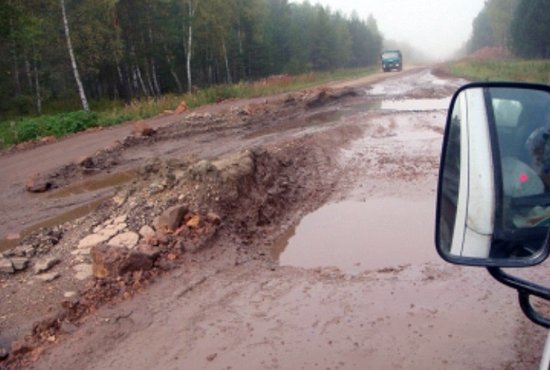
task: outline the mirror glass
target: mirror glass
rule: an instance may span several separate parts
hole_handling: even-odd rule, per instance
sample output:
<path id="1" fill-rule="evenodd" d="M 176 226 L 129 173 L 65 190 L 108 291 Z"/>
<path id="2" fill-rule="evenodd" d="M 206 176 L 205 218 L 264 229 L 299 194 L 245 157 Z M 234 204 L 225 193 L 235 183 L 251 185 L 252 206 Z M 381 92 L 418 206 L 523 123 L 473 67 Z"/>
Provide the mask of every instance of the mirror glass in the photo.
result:
<path id="1" fill-rule="evenodd" d="M 495 266 L 526 266 L 541 262 L 548 253 L 547 237 L 550 224 L 550 94 L 547 90 L 534 87 L 486 83 L 478 85 L 471 90 L 467 88 L 459 92 L 454 98 L 449 111 L 442 162 L 438 199 L 438 220 L 436 241 L 440 253 L 447 259 L 456 263 Z M 480 218 L 491 227 L 479 227 L 480 209 L 472 203 L 472 199 L 482 199 L 485 195 L 490 196 L 493 208 L 482 209 L 482 213 L 491 213 Z M 479 139 L 480 126 L 486 126 L 487 140 Z M 480 168 L 492 172 L 485 180 L 479 181 L 478 177 L 485 177 Z M 487 150 L 490 155 L 486 158 L 479 154 Z M 475 161 L 491 162 L 489 166 Z"/>
<path id="2" fill-rule="evenodd" d="M 449 122 L 447 128 L 446 145 L 444 153 L 442 153 L 444 166 L 441 176 L 441 180 L 439 199 L 438 205 L 439 209 L 439 245 L 443 247 L 446 253 L 450 253 L 456 218 L 458 203 L 460 168 L 460 132 L 462 117 L 461 100 L 457 99 L 452 107 L 449 116 Z"/>

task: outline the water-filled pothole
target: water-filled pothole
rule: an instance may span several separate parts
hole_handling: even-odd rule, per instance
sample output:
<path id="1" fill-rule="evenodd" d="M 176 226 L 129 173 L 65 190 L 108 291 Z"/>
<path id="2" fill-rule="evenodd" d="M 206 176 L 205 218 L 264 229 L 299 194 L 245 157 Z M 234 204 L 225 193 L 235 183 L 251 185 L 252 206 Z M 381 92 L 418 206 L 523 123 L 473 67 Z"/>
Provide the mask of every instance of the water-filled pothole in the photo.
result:
<path id="1" fill-rule="evenodd" d="M 62 198 L 85 193 L 89 193 L 95 191 L 108 188 L 120 186 L 136 178 L 138 172 L 134 170 L 128 170 L 112 174 L 83 181 L 68 185 L 58 190 L 51 192 L 48 197 L 51 198 Z"/>
<path id="2" fill-rule="evenodd" d="M 310 268 L 334 266 L 347 273 L 355 274 L 367 270 L 376 270 L 394 266 L 423 263 L 437 260 L 435 249 L 433 245 L 434 203 L 432 198 L 418 201 L 391 198 L 371 199 L 364 202 L 345 201 L 340 203 L 329 204 L 304 217 L 295 229 L 288 230 L 273 247 L 273 257 L 279 260 L 280 265 Z"/>
<path id="3" fill-rule="evenodd" d="M 382 101 L 381 106 L 381 110 L 406 111 L 425 111 L 440 110 L 444 110 L 448 109 L 450 102 L 451 98 L 449 96 L 448 98 L 438 99 L 416 99 L 394 100 L 386 100 Z"/>

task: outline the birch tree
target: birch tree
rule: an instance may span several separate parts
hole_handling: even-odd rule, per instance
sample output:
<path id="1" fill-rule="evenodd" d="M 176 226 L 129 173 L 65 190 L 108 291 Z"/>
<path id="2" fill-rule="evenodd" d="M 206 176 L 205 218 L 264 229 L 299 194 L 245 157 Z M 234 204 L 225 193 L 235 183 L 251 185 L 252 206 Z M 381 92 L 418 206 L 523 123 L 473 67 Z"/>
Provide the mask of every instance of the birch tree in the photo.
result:
<path id="1" fill-rule="evenodd" d="M 84 111 L 89 112 L 90 110 L 82 82 L 81 80 L 76 61 L 70 35 L 70 31 L 67 17 L 66 13 L 65 0 L 60 0 L 65 34 L 72 68 L 75 80 L 77 84 L 78 90 L 80 96 L 82 107 Z"/>
<path id="2" fill-rule="evenodd" d="M 184 12 L 186 13 L 184 17 L 183 27 L 184 41 L 184 49 L 186 62 L 186 66 L 188 86 L 188 92 L 192 92 L 192 76 L 191 63 L 193 43 L 193 23 L 200 0 L 184 0 Z"/>

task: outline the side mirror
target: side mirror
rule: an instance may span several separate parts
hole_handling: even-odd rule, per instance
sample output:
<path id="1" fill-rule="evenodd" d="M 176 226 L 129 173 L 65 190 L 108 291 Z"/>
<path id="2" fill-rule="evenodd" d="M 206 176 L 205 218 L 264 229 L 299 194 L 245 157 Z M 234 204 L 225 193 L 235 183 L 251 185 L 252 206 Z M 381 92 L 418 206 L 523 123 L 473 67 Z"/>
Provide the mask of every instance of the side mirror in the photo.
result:
<path id="1" fill-rule="evenodd" d="M 439 254 L 448 262 L 465 265 L 503 267 L 523 267 L 535 265 L 545 260 L 550 252 L 549 232 L 550 220 L 550 87 L 542 85 L 507 83 L 474 83 L 462 87 L 453 96 L 448 113 L 440 166 L 436 221 L 436 244 Z"/>

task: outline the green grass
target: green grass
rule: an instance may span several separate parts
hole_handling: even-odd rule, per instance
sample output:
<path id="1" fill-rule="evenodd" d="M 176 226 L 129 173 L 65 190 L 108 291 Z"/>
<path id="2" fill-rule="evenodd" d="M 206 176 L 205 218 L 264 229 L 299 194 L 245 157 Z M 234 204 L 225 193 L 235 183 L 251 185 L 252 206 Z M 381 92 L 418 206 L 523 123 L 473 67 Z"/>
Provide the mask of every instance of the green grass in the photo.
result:
<path id="1" fill-rule="evenodd" d="M 550 84 L 550 61 L 544 60 L 508 60 L 504 61 L 462 61 L 449 64 L 449 70 L 453 75 L 467 79 L 471 81 L 503 81 L 526 82 Z"/>
<path id="2" fill-rule="evenodd" d="M 251 82 L 228 85 L 219 85 L 201 89 L 194 93 L 180 95 L 168 94 L 156 99 L 145 99 L 137 100 L 126 106 L 119 101 L 98 101 L 91 104 L 93 112 L 75 111 L 31 117 L 20 117 L 0 122 L 0 149 L 8 147 L 23 142 L 49 136 L 60 137 L 95 127 L 102 127 L 114 125 L 129 121 L 150 118 L 169 110 L 173 110 L 184 100 L 189 108 L 194 108 L 228 99 L 237 99 L 258 97 L 299 90 L 330 82 L 360 77 L 378 72 L 378 66 L 368 68 L 339 70 L 330 72 L 312 73 L 295 76 L 287 76 Z M 68 102 L 57 101 L 50 104 L 48 111 L 64 109 L 62 107 L 74 106 L 74 101 Z"/>

